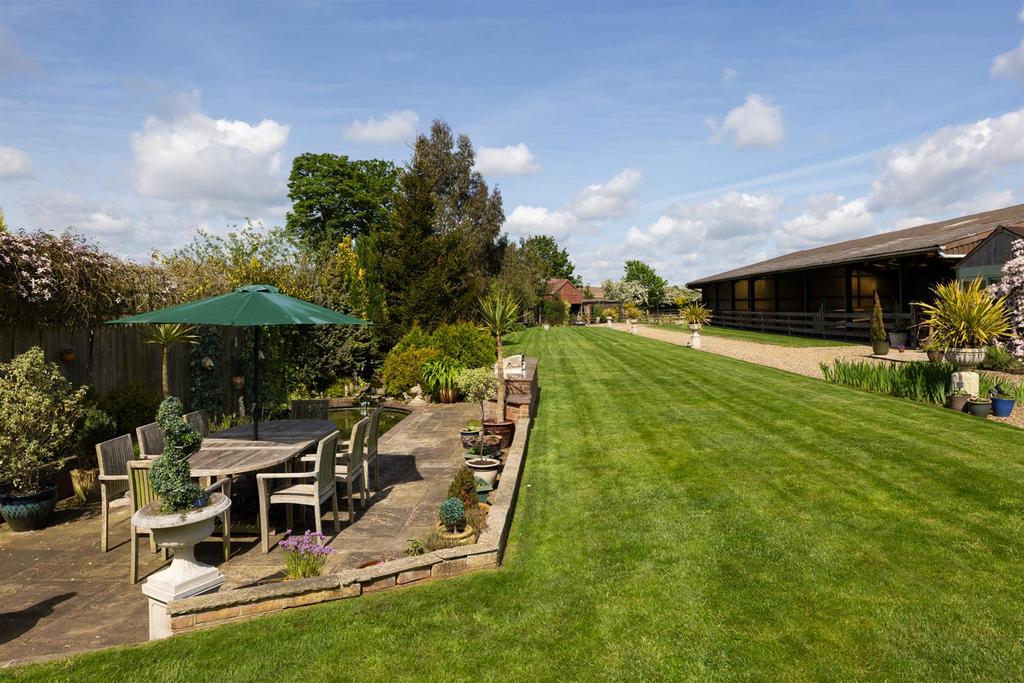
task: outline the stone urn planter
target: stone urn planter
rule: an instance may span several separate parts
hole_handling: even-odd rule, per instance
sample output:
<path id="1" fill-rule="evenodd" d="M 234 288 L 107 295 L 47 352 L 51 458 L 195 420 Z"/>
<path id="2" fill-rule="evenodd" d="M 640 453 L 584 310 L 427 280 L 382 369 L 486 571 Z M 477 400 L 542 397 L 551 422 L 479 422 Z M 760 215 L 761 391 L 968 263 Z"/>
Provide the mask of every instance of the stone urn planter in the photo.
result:
<path id="1" fill-rule="evenodd" d="M 890 344 L 885 341 L 878 342 L 872 342 L 872 355 L 887 355 L 890 350 Z"/>
<path id="2" fill-rule="evenodd" d="M 515 432 L 515 422 L 508 420 L 503 421 L 490 421 L 484 422 L 485 440 L 487 435 L 496 435 L 500 437 L 501 449 L 509 448 L 513 439 Z"/>
<path id="3" fill-rule="evenodd" d="M 965 395 L 949 395 L 946 400 L 946 407 L 958 412 L 965 412 L 967 404 L 969 400 L 969 396 Z"/>
<path id="4" fill-rule="evenodd" d="M 56 485 L 51 485 L 40 491 L 26 495 L 9 493 L 0 495 L 0 512 L 12 531 L 18 532 L 35 530 L 44 528 L 49 517 L 56 505 L 58 497 Z"/>
<path id="5" fill-rule="evenodd" d="M 173 559 L 170 566 L 150 576 L 142 586 L 143 593 L 150 598 L 150 640 L 171 636 L 170 619 L 166 612 L 166 605 L 172 601 L 216 590 L 224 582 L 224 576 L 217 568 L 197 561 L 195 557 L 195 545 L 210 536 L 214 529 L 215 519 L 231 506 L 231 499 L 220 493 L 213 493 L 204 506 L 181 512 L 167 514 L 159 512 L 159 500 L 138 510 L 132 517 L 132 521 L 137 527 L 151 530 L 156 545 L 173 550 Z"/>
<path id="6" fill-rule="evenodd" d="M 501 465 L 500 461 L 496 459 L 483 457 L 467 460 L 465 464 L 473 471 L 474 475 L 488 484 L 493 487 L 497 479 L 498 471 Z"/>
<path id="7" fill-rule="evenodd" d="M 986 350 L 983 346 L 978 348 L 950 348 L 945 353 L 946 360 L 955 365 L 960 369 L 967 370 L 975 368 L 984 361 L 986 354 Z"/>
<path id="8" fill-rule="evenodd" d="M 925 352 L 929 362 L 938 363 L 942 361 L 944 357 L 944 352 L 940 350 L 931 349 Z"/>

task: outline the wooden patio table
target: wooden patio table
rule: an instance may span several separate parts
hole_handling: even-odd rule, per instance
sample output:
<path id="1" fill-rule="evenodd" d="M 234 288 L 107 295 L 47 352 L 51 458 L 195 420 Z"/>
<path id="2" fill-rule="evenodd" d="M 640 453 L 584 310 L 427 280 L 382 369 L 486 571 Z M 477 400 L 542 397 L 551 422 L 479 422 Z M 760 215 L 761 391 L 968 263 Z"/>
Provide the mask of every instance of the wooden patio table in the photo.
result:
<path id="1" fill-rule="evenodd" d="M 203 440 L 201 448 L 189 458 L 192 477 L 207 478 L 213 481 L 245 474 L 269 470 L 283 465 L 286 471 L 290 471 L 292 461 L 315 448 L 320 440 L 337 430 L 337 426 L 329 420 L 288 420 L 267 421 L 261 425 L 259 442 L 252 440 L 251 425 L 239 425 L 211 435 Z M 225 487 L 225 494 L 230 497 L 230 481 Z M 225 559 L 231 554 L 228 547 Z M 230 527 L 230 516 L 226 522 Z"/>

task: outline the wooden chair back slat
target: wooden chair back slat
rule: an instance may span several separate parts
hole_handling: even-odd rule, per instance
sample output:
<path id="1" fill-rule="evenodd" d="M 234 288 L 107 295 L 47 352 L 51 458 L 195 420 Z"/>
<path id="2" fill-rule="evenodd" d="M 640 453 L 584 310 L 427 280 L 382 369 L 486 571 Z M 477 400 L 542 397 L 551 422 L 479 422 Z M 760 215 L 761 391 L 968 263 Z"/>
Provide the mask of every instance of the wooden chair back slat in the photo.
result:
<path id="1" fill-rule="evenodd" d="M 186 422 L 204 438 L 209 436 L 209 421 L 205 411 L 200 410 L 187 413 L 182 417 Z"/>
<path id="2" fill-rule="evenodd" d="M 348 465 L 350 473 L 361 467 L 365 456 L 366 440 L 366 434 L 370 419 L 371 418 L 367 417 L 360 420 L 353 426 L 349 445 L 348 456 Z"/>
<path id="3" fill-rule="evenodd" d="M 371 413 L 370 420 L 367 430 L 366 441 L 366 457 L 371 458 L 376 457 L 378 450 L 378 442 L 381 416 L 384 409 L 379 406 Z"/>
<path id="4" fill-rule="evenodd" d="M 100 475 L 127 475 L 127 463 L 134 458 L 134 453 L 130 434 L 126 434 L 95 445 L 99 471 Z M 128 489 L 127 481 L 110 481 L 107 487 L 108 495 L 112 497 L 116 497 Z"/>
<path id="5" fill-rule="evenodd" d="M 145 458 L 156 458 L 163 454 L 165 445 L 162 431 L 157 423 L 155 422 L 138 427 L 136 431 L 137 439 L 140 449 L 140 454 Z"/>
<path id="6" fill-rule="evenodd" d="M 308 400 L 293 400 L 290 407 L 290 411 L 292 419 L 320 419 L 324 420 L 329 419 L 329 399 L 310 399 Z"/>
<path id="7" fill-rule="evenodd" d="M 157 499 L 149 479 L 149 471 L 153 463 L 153 460 L 133 460 L 128 463 L 128 470 L 129 478 L 128 483 L 131 494 L 131 505 L 133 514 L 141 508 Z"/>
<path id="8" fill-rule="evenodd" d="M 317 490 L 319 494 L 331 491 L 335 485 L 335 466 L 337 450 L 337 444 L 340 434 L 337 430 L 319 442 L 317 450 L 317 459 L 315 467 Z"/>

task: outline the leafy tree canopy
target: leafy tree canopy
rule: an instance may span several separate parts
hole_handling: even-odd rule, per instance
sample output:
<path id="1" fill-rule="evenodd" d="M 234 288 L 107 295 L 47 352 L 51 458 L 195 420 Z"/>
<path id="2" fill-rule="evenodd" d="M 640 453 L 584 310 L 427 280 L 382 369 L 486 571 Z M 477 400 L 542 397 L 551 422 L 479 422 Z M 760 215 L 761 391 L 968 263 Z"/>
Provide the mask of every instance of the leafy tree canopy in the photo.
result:
<path id="1" fill-rule="evenodd" d="M 554 237 L 546 235 L 539 235 L 520 240 L 520 248 L 526 252 L 533 254 L 545 265 L 545 278 L 563 278 L 572 281 L 576 286 L 580 286 L 582 282 L 579 276 L 575 274 L 575 268 L 566 249 L 560 247 Z"/>
<path id="2" fill-rule="evenodd" d="M 657 305 L 664 299 L 664 291 L 668 284 L 665 279 L 657 275 L 656 271 L 651 266 L 640 260 L 629 260 L 625 262 L 623 283 L 633 283 L 645 290 L 645 298 L 647 305 Z"/>

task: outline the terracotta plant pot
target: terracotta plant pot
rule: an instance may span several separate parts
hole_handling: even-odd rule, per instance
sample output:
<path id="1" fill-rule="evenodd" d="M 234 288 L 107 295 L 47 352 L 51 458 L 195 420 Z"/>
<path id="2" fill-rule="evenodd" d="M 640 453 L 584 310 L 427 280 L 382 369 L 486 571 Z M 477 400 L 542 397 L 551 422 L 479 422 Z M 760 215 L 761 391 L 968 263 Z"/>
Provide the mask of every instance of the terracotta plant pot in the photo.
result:
<path id="1" fill-rule="evenodd" d="M 61 360 L 66 363 L 74 362 L 76 355 L 73 351 L 63 351 L 61 355 Z"/>
<path id="2" fill-rule="evenodd" d="M 937 363 L 942 361 L 944 357 L 944 352 L 937 350 L 930 350 L 926 352 L 928 360 L 933 363 Z"/>
<path id="3" fill-rule="evenodd" d="M 457 398 L 457 391 L 453 388 L 448 389 L 440 389 L 438 393 L 439 401 L 442 403 L 448 404 L 455 403 Z"/>
<path id="4" fill-rule="evenodd" d="M 890 347 L 889 343 L 884 341 L 880 342 L 876 341 L 872 341 L 872 351 L 873 355 L 886 355 L 890 352 Z"/>
<path id="5" fill-rule="evenodd" d="M 49 486 L 41 491 L 26 495 L 6 494 L 0 495 L 0 511 L 12 531 L 19 532 L 40 529 L 44 527 L 57 502 L 57 486 Z"/>
<path id="6" fill-rule="evenodd" d="M 75 497 L 81 502 L 90 502 L 98 499 L 100 494 L 98 474 L 98 469 L 93 468 L 91 469 L 74 469 L 70 470 L 70 477 Z"/>
<path id="7" fill-rule="evenodd" d="M 515 422 L 507 420 L 503 422 L 493 421 L 483 423 L 485 434 L 494 434 L 501 437 L 501 449 L 509 448 L 513 439 L 515 432 Z"/>
<path id="8" fill-rule="evenodd" d="M 969 396 L 956 396 L 952 395 L 947 397 L 946 403 L 946 407 L 958 412 L 966 412 L 966 407 L 969 400 Z"/>

